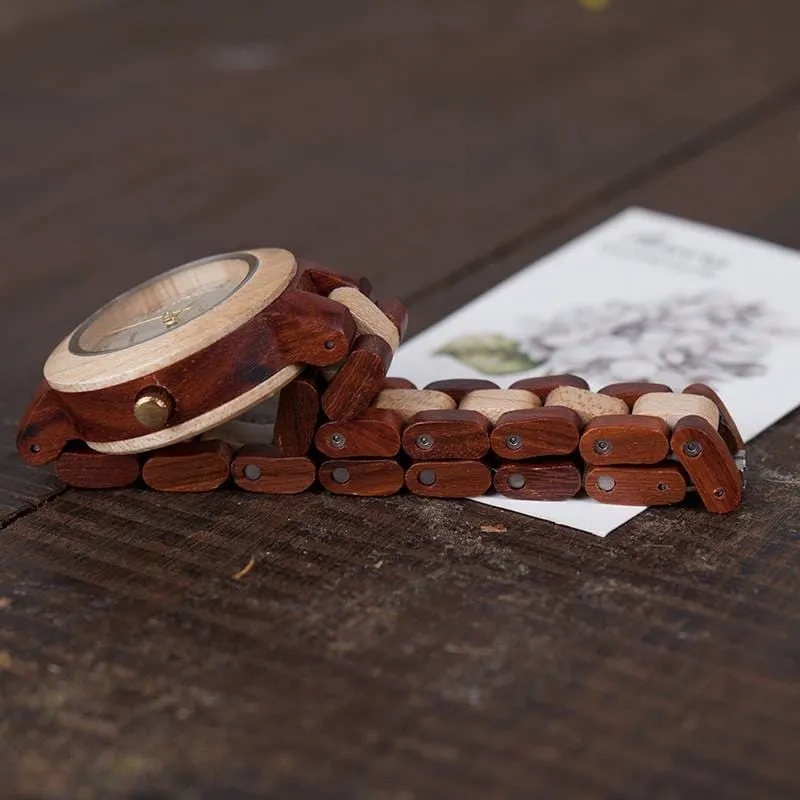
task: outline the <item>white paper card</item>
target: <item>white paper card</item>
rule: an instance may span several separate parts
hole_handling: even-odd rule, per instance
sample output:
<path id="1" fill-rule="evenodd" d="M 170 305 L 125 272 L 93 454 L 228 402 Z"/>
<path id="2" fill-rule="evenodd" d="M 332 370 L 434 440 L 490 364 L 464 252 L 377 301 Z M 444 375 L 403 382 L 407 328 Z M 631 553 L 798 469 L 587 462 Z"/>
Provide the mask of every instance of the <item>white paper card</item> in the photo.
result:
<path id="1" fill-rule="evenodd" d="M 800 404 L 800 321 L 797 310 L 800 299 L 800 253 L 773 244 L 646 209 L 632 207 L 526 268 L 400 346 L 389 374 L 408 378 L 420 386 L 445 378 L 489 378 L 502 387 L 522 378 L 555 373 L 574 373 L 586 379 L 594 391 L 611 382 L 644 380 L 665 383 L 678 392 L 691 382 L 706 382 L 721 395 L 747 442 Z M 606 505 L 584 498 L 560 502 L 517 501 L 487 495 L 474 500 L 604 536 L 645 509 Z"/>

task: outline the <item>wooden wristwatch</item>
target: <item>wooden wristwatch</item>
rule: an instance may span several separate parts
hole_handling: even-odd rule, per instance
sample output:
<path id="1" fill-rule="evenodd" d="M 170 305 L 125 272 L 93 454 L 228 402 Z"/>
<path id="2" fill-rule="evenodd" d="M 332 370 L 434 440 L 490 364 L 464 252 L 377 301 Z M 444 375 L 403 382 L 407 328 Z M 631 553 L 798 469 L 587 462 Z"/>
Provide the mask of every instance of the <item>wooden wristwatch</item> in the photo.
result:
<path id="1" fill-rule="evenodd" d="M 380 316 L 383 354 L 388 363 L 399 342 L 403 318 L 394 323 L 363 292 L 367 285 L 307 263 L 299 264 L 293 254 L 283 249 L 262 249 L 218 255 L 182 265 L 137 287 L 108 303 L 71 333 L 55 349 L 44 366 L 44 379 L 21 423 L 17 443 L 20 454 L 32 464 L 42 465 L 57 459 L 68 442 L 81 441 L 93 451 L 110 454 L 139 454 L 190 439 L 235 418 L 281 390 L 310 365 L 320 368 L 341 366 L 358 343 L 364 315 Z"/>
<path id="2" fill-rule="evenodd" d="M 120 296 L 88 319 L 58 346 L 45 365 L 43 382 L 19 426 L 18 449 L 23 458 L 36 466 L 54 462 L 57 475 L 66 485 L 89 489 L 120 488 L 137 484 L 163 492 L 203 492 L 229 485 L 253 493 L 296 494 L 317 487 L 337 495 L 384 496 L 405 492 L 424 497 L 467 498 L 495 494 L 523 501 L 559 501 L 581 496 L 607 505 L 672 506 L 694 495 L 712 513 L 729 513 L 740 505 L 745 484 L 745 444 L 722 398 L 709 386 L 694 383 L 679 392 L 659 383 L 621 383 L 591 391 L 585 379 L 574 375 L 550 375 L 520 380 L 504 390 L 488 380 L 445 379 L 419 388 L 406 379 L 386 375 L 405 333 L 408 315 L 400 301 L 373 302 L 368 282 L 339 274 L 278 248 L 218 255 L 178 267 Z"/>

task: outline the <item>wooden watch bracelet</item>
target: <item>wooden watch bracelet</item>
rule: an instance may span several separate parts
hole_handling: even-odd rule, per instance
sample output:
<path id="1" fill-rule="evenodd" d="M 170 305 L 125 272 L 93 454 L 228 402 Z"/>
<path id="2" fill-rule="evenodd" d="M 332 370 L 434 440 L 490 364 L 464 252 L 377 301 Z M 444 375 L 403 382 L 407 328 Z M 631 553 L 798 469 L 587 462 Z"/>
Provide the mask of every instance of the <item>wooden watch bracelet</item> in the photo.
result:
<path id="1" fill-rule="evenodd" d="M 593 393 L 580 376 L 556 375 L 522 380 L 503 390 L 489 381 L 457 380 L 439 381 L 419 389 L 403 378 L 385 378 L 385 361 L 370 333 L 336 372 L 310 369 L 281 391 L 270 442 L 246 441 L 221 429 L 194 440 L 138 456 L 101 455 L 74 441 L 54 464 L 60 481 L 75 488 L 110 489 L 140 484 L 164 492 L 206 492 L 231 484 L 248 492 L 294 495 L 318 487 L 338 495 L 387 496 L 405 491 L 426 497 L 469 498 L 494 493 L 517 500 L 559 501 L 584 495 L 601 503 L 642 506 L 679 504 L 693 493 L 710 513 L 728 513 L 740 505 L 745 482 L 744 441 L 723 402 L 709 386 L 694 383 L 678 394 L 662 384 L 639 383 L 613 384 Z"/>

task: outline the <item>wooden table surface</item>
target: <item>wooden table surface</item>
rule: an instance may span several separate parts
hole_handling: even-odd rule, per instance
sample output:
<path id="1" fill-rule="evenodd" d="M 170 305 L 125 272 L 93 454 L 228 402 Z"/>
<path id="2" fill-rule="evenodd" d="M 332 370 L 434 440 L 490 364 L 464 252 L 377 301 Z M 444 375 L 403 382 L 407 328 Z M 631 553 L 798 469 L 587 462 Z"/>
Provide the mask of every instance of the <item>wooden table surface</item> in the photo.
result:
<path id="1" fill-rule="evenodd" d="M 380 296 L 399 295 L 409 304 L 413 334 L 553 248 L 631 204 L 664 210 L 800 248 L 800 4 L 793 0 L 614 0 L 601 12 L 575 0 L 295 0 L 291 3 L 238 0 L 96 2 L 5 35 L 0 52 L 0 215 L 2 334 L 0 513 L 0 793 L 11 798 L 360 798 L 403 800 L 422 798 L 795 798 L 800 796 L 800 476 L 800 415 L 791 415 L 751 443 L 747 502 L 725 518 L 681 508 L 648 511 L 605 540 L 465 501 L 261 497 L 229 492 L 198 496 L 64 491 L 47 471 L 24 467 L 13 452 L 13 429 L 49 351 L 66 332 L 107 298 L 168 267 L 206 254 L 256 244 L 277 244 L 372 280 Z M 231 578 L 253 557 L 256 565 L 244 579 Z"/>

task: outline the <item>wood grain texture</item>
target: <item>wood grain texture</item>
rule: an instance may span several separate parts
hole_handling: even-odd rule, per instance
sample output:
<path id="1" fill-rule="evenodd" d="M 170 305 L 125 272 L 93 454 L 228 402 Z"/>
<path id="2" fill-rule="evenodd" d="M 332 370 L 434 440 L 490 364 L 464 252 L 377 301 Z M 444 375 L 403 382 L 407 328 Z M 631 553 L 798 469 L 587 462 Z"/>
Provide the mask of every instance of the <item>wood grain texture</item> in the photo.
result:
<path id="1" fill-rule="evenodd" d="M 385 377 L 383 385 L 383 389 L 417 389 L 416 384 L 407 378 L 396 376 L 391 377 Z"/>
<path id="2" fill-rule="evenodd" d="M 146 458 L 142 471 L 142 477 L 147 486 L 159 492 L 198 493 L 213 491 L 221 487 L 229 478 L 232 450 L 227 443 L 219 441 L 197 441 L 177 444 L 157 452 Z"/>
<path id="3" fill-rule="evenodd" d="M 500 416 L 491 433 L 491 448 L 493 453 L 502 459 L 517 460 L 547 456 L 568 455 L 577 449 L 580 437 L 580 418 L 576 412 L 568 408 L 554 407 L 539 408 L 510 411 Z"/>
<path id="4" fill-rule="evenodd" d="M 406 422 L 419 412 L 426 411 L 455 409 L 456 405 L 455 401 L 446 393 L 431 390 L 419 389 L 383 389 L 378 396 L 373 404 L 375 408 L 394 410 Z"/>
<path id="5" fill-rule="evenodd" d="M 601 394 L 604 394 L 621 399 L 631 408 L 642 395 L 649 393 L 669 393 L 673 391 L 671 387 L 663 383 L 641 382 L 620 382 L 607 385 L 597 391 Z"/>
<path id="6" fill-rule="evenodd" d="M 696 415 L 684 416 L 674 427 L 671 440 L 671 448 L 677 460 L 683 465 L 707 510 L 716 513 L 728 513 L 736 510 L 742 501 L 742 478 L 737 468 L 731 453 L 721 436 L 704 418 Z"/>
<path id="7" fill-rule="evenodd" d="M 737 454 L 745 449 L 745 443 L 736 423 L 721 397 L 710 386 L 700 383 L 693 383 L 683 389 L 683 393 L 701 395 L 711 400 L 717 406 L 719 413 L 719 421 L 718 430 L 732 454 Z"/>
<path id="8" fill-rule="evenodd" d="M 362 334 L 356 338 L 351 352 L 340 369 L 330 382 L 321 397 L 321 408 L 326 417 L 331 420 L 346 420 L 355 418 L 367 409 L 382 391 L 385 378 L 392 361 L 393 351 L 385 339 L 378 335 Z"/>
<path id="9" fill-rule="evenodd" d="M 1 461 L 0 497 L 22 516 L 3 530 L 0 558 L 2 718 L 0 773 L 11 796 L 96 798 L 431 797 L 697 798 L 784 800 L 800 793 L 796 740 L 800 708 L 795 687 L 800 546 L 796 536 L 798 419 L 795 413 L 747 445 L 752 472 L 741 514 L 718 516 L 685 505 L 646 511 L 604 540 L 474 503 L 399 496 L 383 500 L 309 495 L 275 498 L 231 491 L 166 498 L 151 492 L 67 493 L 29 511 L 59 490 L 49 469 L 35 470 L 8 453 Z M 603 13 L 588 13 L 577 3 L 461 2 L 456 9 L 424 2 L 254 3 L 177 0 L 171 4 L 131 3 L 4 41 L 0 72 L 6 208 L 0 218 L 6 263 L 26 266 L 2 271 L 4 352 L 0 402 L 5 420 L 17 420 L 57 336 L 108 297 L 172 261 L 266 238 L 368 274 L 383 295 L 408 299 L 413 334 L 616 211 L 638 204 L 798 246 L 796 152 L 797 4 L 786 0 L 612 3 Z"/>
<path id="10" fill-rule="evenodd" d="M 315 445 L 317 450 L 332 459 L 364 457 L 379 458 L 394 458 L 400 451 L 404 421 L 400 415 L 389 409 L 368 408 L 360 415 L 351 420 L 322 423 L 315 435 Z"/>
<path id="11" fill-rule="evenodd" d="M 562 501 L 575 497 L 581 490 L 583 481 L 580 467 L 571 459 L 539 459 L 522 463 L 518 462 L 500 462 L 494 474 L 493 483 L 495 490 L 500 494 L 512 499 L 528 501 Z"/>
<path id="12" fill-rule="evenodd" d="M 470 498 L 485 494 L 492 486 L 492 473 L 485 463 L 476 460 L 462 461 L 425 461 L 411 464 L 406 471 L 405 482 L 409 491 L 416 495 L 433 498 Z"/>
<path id="13" fill-rule="evenodd" d="M 298 287 L 307 291 L 312 291 L 326 297 L 334 290 L 341 287 L 354 288 L 359 288 L 357 279 L 335 271 L 312 260 L 295 255 L 299 272 L 298 279 Z"/>
<path id="14" fill-rule="evenodd" d="M 657 416 L 663 419 L 671 429 L 685 416 L 702 416 L 714 430 L 718 429 L 720 417 L 719 411 L 715 403 L 708 398 L 701 395 L 679 393 L 661 393 L 657 392 L 644 394 L 637 400 L 632 409 L 632 414 L 637 415 Z"/>
<path id="15" fill-rule="evenodd" d="M 342 459 L 325 461 L 319 466 L 318 473 L 319 481 L 326 490 L 334 494 L 364 497 L 384 497 L 396 494 L 404 487 L 404 470 L 396 461 L 388 459 Z"/>
<path id="16" fill-rule="evenodd" d="M 274 426 L 274 443 L 284 456 L 303 456 L 308 453 L 313 443 L 320 416 L 320 389 L 318 376 L 312 372 L 306 371 L 281 390 L 279 398 Z"/>
<path id="17" fill-rule="evenodd" d="M 585 425 L 596 417 L 614 414 L 627 414 L 630 410 L 623 400 L 607 395 L 603 395 L 578 387 L 563 385 L 555 388 L 548 393 L 545 403 L 545 407 L 562 407 L 571 409 L 577 413 L 581 421 L 581 425 Z"/>
<path id="18" fill-rule="evenodd" d="M 456 378 L 454 379 L 445 379 L 432 382 L 423 387 L 427 390 L 439 391 L 449 395 L 454 400 L 456 404 L 460 404 L 464 397 L 469 393 L 475 390 L 482 389 L 499 389 L 499 387 L 495 382 L 485 379 Z"/>
<path id="19" fill-rule="evenodd" d="M 459 409 L 475 411 L 483 415 L 494 425 L 504 413 L 514 410 L 527 410 L 541 406 L 541 402 L 537 396 L 530 391 L 519 389 L 476 389 L 466 394 L 458 404 Z"/>
<path id="20" fill-rule="evenodd" d="M 489 452 L 489 420 L 478 412 L 455 409 L 451 410 L 420 412 L 411 418 L 403 431 L 402 442 L 403 451 L 413 460 L 441 460 L 445 459 L 466 460 L 480 460 Z"/>
<path id="21" fill-rule="evenodd" d="M 362 293 L 357 288 L 341 287 L 330 292 L 329 298 L 348 308 L 356 322 L 358 333 L 380 336 L 389 344 L 394 353 L 400 345 L 400 332 L 394 320 L 389 318 L 371 299 Z"/>
<path id="22" fill-rule="evenodd" d="M 522 389 L 533 392 L 544 403 L 552 390 L 558 387 L 567 386 L 588 390 L 590 387 L 586 380 L 580 376 L 569 374 L 556 374 L 552 375 L 547 375 L 534 378 L 521 379 L 512 383 L 509 388 L 514 389 Z"/>
<path id="23" fill-rule="evenodd" d="M 666 422 L 659 417 L 627 415 L 611 415 L 596 417 L 586 425 L 580 439 L 579 452 L 582 459 L 588 464 L 596 465 L 627 464 L 656 464 L 667 458 L 670 448 L 670 429 Z"/>
<path id="24" fill-rule="evenodd" d="M 668 463 L 657 465 L 623 466 L 617 465 L 589 466 L 584 476 L 584 490 L 594 500 L 605 504 L 634 506 L 654 506 L 671 505 L 683 502 L 687 491 L 687 481 L 679 466 Z"/>
<path id="25" fill-rule="evenodd" d="M 61 402 L 56 394 L 43 379 L 36 390 L 18 424 L 16 443 L 17 451 L 28 464 L 35 466 L 42 466 L 53 462 L 60 454 L 69 441 L 80 438 L 74 421 Z"/>
<path id="26" fill-rule="evenodd" d="M 306 492 L 316 482 L 317 470 L 313 461 L 305 455 L 297 456 L 287 456 L 278 446 L 258 445 L 249 445 L 239 450 L 234 456 L 230 466 L 231 475 L 236 486 L 247 492 L 268 494 L 291 495 Z"/>
<path id="27" fill-rule="evenodd" d="M 124 488 L 134 485 L 139 479 L 141 472 L 140 457 L 133 455 L 109 455 L 98 453 L 79 443 L 72 443 L 66 447 L 54 464 L 55 473 L 58 479 L 67 486 L 80 489 L 95 489 L 99 490 Z"/>

